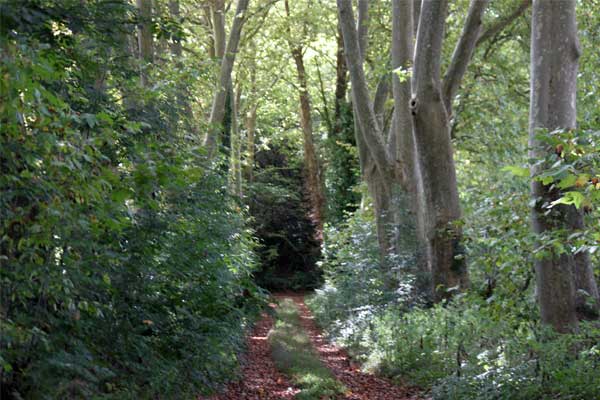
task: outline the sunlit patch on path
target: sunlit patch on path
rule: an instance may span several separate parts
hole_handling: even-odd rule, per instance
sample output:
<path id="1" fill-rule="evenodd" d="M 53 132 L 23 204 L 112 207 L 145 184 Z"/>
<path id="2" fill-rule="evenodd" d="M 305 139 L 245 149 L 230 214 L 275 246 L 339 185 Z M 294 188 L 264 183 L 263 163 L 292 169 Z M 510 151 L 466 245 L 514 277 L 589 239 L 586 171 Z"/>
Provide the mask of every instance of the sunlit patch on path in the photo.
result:
<path id="1" fill-rule="evenodd" d="M 344 350 L 327 341 L 315 323 L 314 318 L 305 303 L 303 295 L 287 293 L 275 296 L 280 300 L 288 298 L 293 300 L 300 310 L 300 316 L 302 327 L 306 332 L 324 365 L 332 371 L 336 379 L 340 381 L 348 390 L 336 400 L 423 400 L 415 389 L 398 386 L 383 378 L 360 371 L 358 365 L 354 364 Z M 293 386 L 287 378 L 277 370 L 271 356 L 268 335 L 274 324 L 273 318 L 267 314 L 263 314 L 261 319 L 247 338 L 248 352 L 243 361 L 242 379 L 229 385 L 224 392 L 206 399 L 201 397 L 197 400 L 278 400 L 293 399 L 301 390 Z M 277 307 L 274 303 L 270 307 Z"/>
<path id="2" fill-rule="evenodd" d="M 206 399 L 201 397 L 197 400 L 267 400 L 292 399 L 300 391 L 291 385 L 288 379 L 277 371 L 270 356 L 270 348 L 267 339 L 267 335 L 273 325 L 273 320 L 271 316 L 263 314 L 261 320 L 257 323 L 252 332 L 247 338 L 248 352 L 243 361 L 242 374 L 242 380 L 229 384 L 225 392 Z"/>
<path id="3" fill-rule="evenodd" d="M 308 334 L 322 361 L 348 389 L 343 399 L 350 400 L 413 400 L 422 399 L 416 390 L 395 385 L 386 379 L 360 371 L 357 365 L 352 362 L 344 350 L 327 341 L 315 323 L 312 315 L 305 303 L 302 295 L 286 295 L 281 298 L 291 298 L 300 309 L 302 326 Z"/>

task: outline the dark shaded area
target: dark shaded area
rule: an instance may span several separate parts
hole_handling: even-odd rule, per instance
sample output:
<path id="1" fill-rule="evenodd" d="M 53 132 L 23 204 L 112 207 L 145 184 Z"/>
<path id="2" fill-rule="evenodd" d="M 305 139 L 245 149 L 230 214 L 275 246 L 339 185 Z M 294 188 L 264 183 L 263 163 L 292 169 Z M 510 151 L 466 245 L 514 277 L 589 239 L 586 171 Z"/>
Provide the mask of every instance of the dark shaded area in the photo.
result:
<path id="1" fill-rule="evenodd" d="M 247 200 L 253 220 L 252 225 L 261 244 L 258 252 L 262 267 L 255 275 L 257 283 L 264 288 L 271 290 L 294 289 L 311 289 L 319 286 L 322 282 L 321 272 L 315 266 L 320 254 L 320 244 L 315 238 L 315 225 L 308 219 L 309 207 L 301 167 L 292 165 L 286 154 L 292 154 L 291 150 L 275 147 L 257 152 L 256 157 L 256 171 L 255 180 L 249 189 L 249 194 Z"/>

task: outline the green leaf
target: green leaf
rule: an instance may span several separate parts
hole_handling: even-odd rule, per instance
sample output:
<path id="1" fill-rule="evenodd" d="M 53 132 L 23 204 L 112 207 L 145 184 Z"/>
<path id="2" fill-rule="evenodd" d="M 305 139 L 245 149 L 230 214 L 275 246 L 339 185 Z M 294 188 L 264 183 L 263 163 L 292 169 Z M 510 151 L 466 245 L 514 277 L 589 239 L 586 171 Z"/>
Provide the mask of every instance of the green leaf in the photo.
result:
<path id="1" fill-rule="evenodd" d="M 529 177 L 530 172 L 528 168 L 522 167 L 520 166 L 510 165 L 502 168 L 502 171 L 511 173 L 512 174 L 519 177 Z"/>
<path id="2" fill-rule="evenodd" d="M 585 199 L 584 195 L 582 193 L 574 191 L 570 191 L 565 193 L 562 197 L 555 201 L 551 203 L 551 207 L 561 204 L 570 205 L 575 205 L 575 207 L 579 209 Z"/>
<path id="3" fill-rule="evenodd" d="M 568 175 L 559 182 L 557 186 L 561 189 L 566 189 L 575 185 L 577 178 L 575 175 Z"/>

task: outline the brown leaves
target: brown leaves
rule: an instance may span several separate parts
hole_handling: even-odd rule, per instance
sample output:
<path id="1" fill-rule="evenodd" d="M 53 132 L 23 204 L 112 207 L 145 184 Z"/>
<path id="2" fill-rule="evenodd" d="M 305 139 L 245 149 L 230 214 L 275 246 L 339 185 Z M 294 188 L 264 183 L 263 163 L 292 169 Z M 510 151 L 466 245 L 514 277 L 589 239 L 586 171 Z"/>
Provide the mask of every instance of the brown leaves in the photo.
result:
<path id="1" fill-rule="evenodd" d="M 291 295 L 287 294 L 283 297 L 292 298 L 300 308 L 302 325 L 308 334 L 322 361 L 348 389 L 338 400 L 414 400 L 422 399 L 414 388 L 396 386 L 386 379 L 360 371 L 359 366 L 350 359 L 345 351 L 328 342 L 317 327 L 311 314 L 304 302 L 302 295 Z M 267 335 L 273 325 L 273 319 L 264 313 L 262 318 L 256 325 L 252 333 L 247 338 L 248 351 L 243 364 L 243 379 L 229 385 L 224 393 L 205 400 L 271 400 L 292 399 L 301 391 L 291 386 L 287 378 L 277 371 L 271 358 Z"/>

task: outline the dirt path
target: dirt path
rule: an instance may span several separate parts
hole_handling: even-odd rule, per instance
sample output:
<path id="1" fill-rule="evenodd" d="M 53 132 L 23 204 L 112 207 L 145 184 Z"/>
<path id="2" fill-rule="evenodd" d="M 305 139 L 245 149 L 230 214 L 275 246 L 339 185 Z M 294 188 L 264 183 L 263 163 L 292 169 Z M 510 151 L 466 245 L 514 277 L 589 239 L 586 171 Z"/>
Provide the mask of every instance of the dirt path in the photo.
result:
<path id="1" fill-rule="evenodd" d="M 415 390 L 396 386 L 386 379 L 362 372 L 353 364 L 345 351 L 328 342 L 314 322 L 314 318 L 304 302 L 304 296 L 300 294 L 287 294 L 275 295 L 280 300 L 290 298 L 298 305 L 301 315 L 301 323 L 309 336 L 322 361 L 349 390 L 340 400 L 417 400 L 422 399 Z M 229 385 L 224 393 L 212 397 L 207 400 L 269 400 L 292 399 L 300 391 L 291 384 L 287 378 L 277 371 L 270 355 L 270 349 L 267 337 L 269 331 L 273 325 L 273 318 L 265 313 L 255 327 L 251 335 L 247 339 L 248 351 L 243 364 L 243 379 Z"/>
<path id="2" fill-rule="evenodd" d="M 304 295 L 286 295 L 285 297 L 292 298 L 300 309 L 302 326 L 308 334 L 323 363 L 333 372 L 337 379 L 347 387 L 350 391 L 342 398 L 348 400 L 413 400 L 422 399 L 416 390 L 398 386 L 383 378 L 360 371 L 344 350 L 328 342 L 316 324 L 310 311 L 304 302 Z"/>
<path id="3" fill-rule="evenodd" d="M 242 370 L 242 380 L 229 384 L 224 393 L 211 397 L 206 400 L 269 400 L 292 399 L 300 391 L 293 387 L 289 380 L 276 369 L 270 355 L 270 346 L 266 338 L 273 325 L 273 318 L 269 315 L 264 313 L 253 329 L 251 335 L 247 337 L 247 344 L 248 352 L 244 358 Z M 275 303 L 269 306 L 276 307 Z M 202 396 L 199 400 L 203 400 Z"/>

